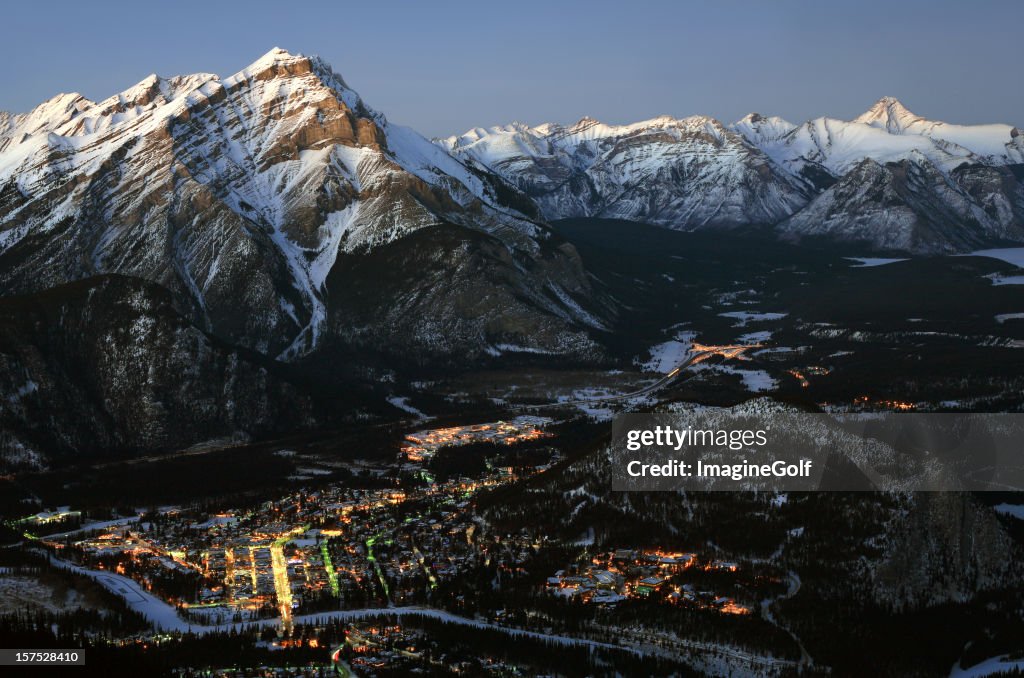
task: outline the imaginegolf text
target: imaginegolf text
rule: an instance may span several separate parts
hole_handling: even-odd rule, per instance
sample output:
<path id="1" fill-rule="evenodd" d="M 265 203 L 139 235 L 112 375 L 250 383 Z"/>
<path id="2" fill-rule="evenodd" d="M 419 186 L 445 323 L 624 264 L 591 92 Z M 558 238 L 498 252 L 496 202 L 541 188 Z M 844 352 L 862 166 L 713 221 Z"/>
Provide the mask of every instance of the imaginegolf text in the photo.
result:
<path id="1" fill-rule="evenodd" d="M 767 464 L 751 464 L 745 461 L 737 464 L 711 464 L 698 461 L 693 464 L 677 460 L 673 460 L 660 464 L 648 464 L 635 460 L 628 462 L 626 470 L 630 477 L 718 477 L 736 480 L 761 477 L 810 477 L 812 460 L 804 459 L 796 463 L 790 463 L 782 460 Z"/>

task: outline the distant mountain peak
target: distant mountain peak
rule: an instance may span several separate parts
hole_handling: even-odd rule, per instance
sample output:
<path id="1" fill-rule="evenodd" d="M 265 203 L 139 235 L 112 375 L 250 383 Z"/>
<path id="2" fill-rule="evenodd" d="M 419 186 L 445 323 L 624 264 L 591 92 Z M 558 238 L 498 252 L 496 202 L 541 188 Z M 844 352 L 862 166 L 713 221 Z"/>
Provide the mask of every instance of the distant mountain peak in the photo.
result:
<path id="1" fill-rule="evenodd" d="M 569 126 L 569 129 L 576 130 L 580 130 L 603 124 L 598 120 L 590 116 L 584 116 L 575 123 Z"/>
<path id="2" fill-rule="evenodd" d="M 750 142 L 756 145 L 780 139 L 797 127 L 781 117 L 775 116 L 766 116 L 753 111 L 731 125 L 731 129 L 741 134 Z"/>
<path id="3" fill-rule="evenodd" d="M 887 129 L 890 133 L 900 133 L 913 123 L 924 119 L 909 111 L 896 97 L 884 96 L 878 100 L 875 104 L 864 113 L 856 118 L 854 122 L 866 124 L 874 127 Z"/>
<path id="4" fill-rule="evenodd" d="M 272 63 L 280 61 L 289 61 L 309 59 L 301 53 L 293 53 L 285 49 L 275 46 L 254 62 L 253 65 L 264 63 Z"/>

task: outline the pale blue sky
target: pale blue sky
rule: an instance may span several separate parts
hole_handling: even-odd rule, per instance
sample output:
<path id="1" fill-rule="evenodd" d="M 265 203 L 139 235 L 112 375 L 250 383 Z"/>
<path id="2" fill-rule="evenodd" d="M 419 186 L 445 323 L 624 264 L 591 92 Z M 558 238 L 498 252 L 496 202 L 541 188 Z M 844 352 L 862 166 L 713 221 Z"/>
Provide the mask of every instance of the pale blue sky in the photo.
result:
<path id="1" fill-rule="evenodd" d="M 462 132 L 468 128 L 509 122 L 572 122 L 586 114 L 614 124 L 661 115 L 708 114 L 730 122 L 751 111 L 780 115 L 797 122 L 819 115 L 853 118 L 883 95 L 896 96 L 918 115 L 960 123 L 1003 122 L 1024 126 L 1024 1 L 799 2 L 782 0 L 698 2 L 645 1 L 401 2 L 220 2 L 176 2 L 23 2 L 3 8 L 0 30 L 0 109 L 23 112 L 60 91 L 77 91 L 95 100 L 123 90 L 152 72 L 167 75 L 205 71 L 229 76 L 274 46 L 324 57 L 373 107 L 429 136 Z"/>

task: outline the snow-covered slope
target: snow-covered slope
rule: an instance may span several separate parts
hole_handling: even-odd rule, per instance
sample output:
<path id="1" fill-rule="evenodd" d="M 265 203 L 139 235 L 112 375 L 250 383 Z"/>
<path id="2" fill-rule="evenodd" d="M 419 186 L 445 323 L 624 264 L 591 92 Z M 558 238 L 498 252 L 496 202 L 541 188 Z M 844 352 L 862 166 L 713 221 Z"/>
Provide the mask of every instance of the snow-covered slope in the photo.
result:
<path id="1" fill-rule="evenodd" d="M 1024 162 L 1024 146 L 1019 131 L 1010 125 L 1000 124 L 959 125 L 929 120 L 911 113 L 894 97 L 884 97 L 853 122 L 887 130 L 890 134 L 925 136 L 940 145 L 944 142 L 965 149 L 974 155 L 996 164 L 1010 164 Z"/>
<path id="2" fill-rule="evenodd" d="M 168 287 L 201 325 L 233 341 L 285 358 L 303 355 L 319 344 L 327 316 L 325 283 L 340 253 L 363 253 L 386 246 L 424 227 L 446 224 L 488 234 L 514 258 L 538 258 L 550 234 L 525 216 L 536 208 L 495 177 L 471 168 L 408 128 L 395 125 L 365 104 L 323 61 L 275 49 L 227 79 L 204 73 L 166 79 L 154 75 L 108 100 L 93 103 L 76 94 L 61 94 L 26 114 L 0 117 L 0 287 L 6 293 L 30 291 L 98 273 L 115 272 L 146 278 Z M 517 283 L 537 313 L 559 318 L 568 329 L 586 319 L 551 292 L 553 282 L 585 296 L 588 284 L 570 256 Z"/>
<path id="3" fill-rule="evenodd" d="M 1024 188 L 1021 183 L 1024 143 L 1018 130 L 1008 125 L 963 126 L 931 121 L 911 113 L 897 100 L 886 96 L 853 121 L 820 118 L 795 126 L 777 118 L 767 119 L 752 114 L 732 126 L 750 142 L 763 150 L 776 164 L 822 190 L 804 209 L 779 225 L 780 230 L 791 235 L 812 235 L 867 243 L 879 247 L 921 252 L 966 251 L 981 243 L 1024 240 Z"/>
<path id="4" fill-rule="evenodd" d="M 896 99 L 884 97 L 852 122 L 823 117 L 796 126 L 778 118 L 765 119 L 755 114 L 745 117 L 731 127 L 792 172 L 798 174 L 808 165 L 822 167 L 835 176 L 842 175 L 867 157 L 879 163 L 898 162 L 918 153 L 944 171 L 950 171 L 964 162 L 997 165 L 1006 165 L 1024 162 L 1024 142 L 1014 128 L 1008 125 L 961 126 L 927 120 L 910 112 Z"/>
<path id="5" fill-rule="evenodd" d="M 774 223 L 794 213 L 811 197 L 804 186 L 779 168 L 739 134 L 704 116 L 676 119 L 666 116 L 630 125 L 611 126 L 586 118 L 571 126 L 546 125 L 530 128 L 520 124 L 476 130 L 438 142 L 458 157 L 470 159 L 483 168 L 497 173 L 538 202 L 544 216 L 550 219 L 585 216 L 639 220 L 682 229 Z"/>
<path id="6" fill-rule="evenodd" d="M 608 126 L 587 118 L 570 127 L 548 124 L 532 128 L 519 124 L 472 131 L 436 142 L 456 155 L 504 177 L 538 202 L 546 219 L 585 216 L 633 219 L 685 230 L 719 226 L 777 224 L 789 236 L 814 235 L 924 252 L 961 250 L 986 242 L 1024 240 L 1023 136 L 1009 125 L 956 125 L 926 120 L 887 96 L 853 121 L 820 118 L 796 125 L 780 118 L 751 114 L 727 127 L 705 116 L 676 120 L 668 116 L 630 125 Z"/>

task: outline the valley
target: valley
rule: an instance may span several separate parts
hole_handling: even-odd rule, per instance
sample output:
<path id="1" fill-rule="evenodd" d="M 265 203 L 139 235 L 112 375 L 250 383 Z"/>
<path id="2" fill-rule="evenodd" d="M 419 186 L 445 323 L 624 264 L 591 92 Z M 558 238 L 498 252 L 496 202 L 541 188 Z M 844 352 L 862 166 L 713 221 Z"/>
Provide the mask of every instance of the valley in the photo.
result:
<path id="1" fill-rule="evenodd" d="M 476 634 L 506 634 L 506 646 L 488 655 L 495 671 L 527 666 L 515 658 L 519 645 L 577 643 L 657 673 L 684 666 L 713 676 L 750 670 L 777 675 L 828 673 L 831 664 L 856 662 L 810 628 L 808 606 L 860 606 L 885 625 L 909 613 L 891 612 L 895 595 L 869 584 L 836 587 L 836 572 L 858 572 L 858 558 L 882 572 L 902 533 L 894 515 L 932 515 L 937 508 L 921 498 L 872 495 L 626 497 L 611 491 L 604 457 L 609 419 L 618 411 L 642 412 L 689 405 L 732 407 L 759 397 L 806 410 L 1012 411 L 1021 407 L 1024 328 L 1012 316 L 1018 299 L 1011 285 L 993 285 L 990 275 L 1011 275 L 1013 265 L 991 256 L 917 258 L 862 262 L 847 250 L 749 239 L 735 242 L 626 222 L 579 220 L 554 225 L 596 273 L 594 285 L 623 309 L 607 336 L 608 357 L 595 364 L 560 364 L 541 353 L 505 351 L 480 367 L 441 370 L 412 366 L 389 372 L 377 415 L 360 424 L 223 443 L 135 458 L 102 460 L 5 477 L 7 519 L 71 504 L 73 511 L 56 523 L 19 522 L 18 530 L 32 535 L 15 554 L 60 572 L 93 580 L 172 640 L 166 652 L 232 631 L 252 634 L 273 651 L 296 660 L 335 648 L 337 663 L 356 671 L 402 671 L 459 655 L 431 615 Z M 1006 596 L 993 610 L 971 602 L 935 601 L 947 617 L 995 633 L 992 648 L 1015 626 L 999 621 L 1017 601 L 1013 567 L 994 586 L 963 580 L 974 601 Z M 1012 514 L 995 512 L 986 498 L 963 496 L 961 509 L 999 534 L 1022 534 Z M 995 573 L 1021 545 L 1006 535 L 966 556 Z M 857 526 L 842 547 L 823 539 L 835 520 Z M 943 655 L 930 640 L 919 645 L 938 666 L 960 661 L 960 650 Z M 897 649 L 880 635 L 870 635 L 880 661 L 893 662 Z M 951 649 L 977 636 L 965 630 L 935 635 Z"/>

